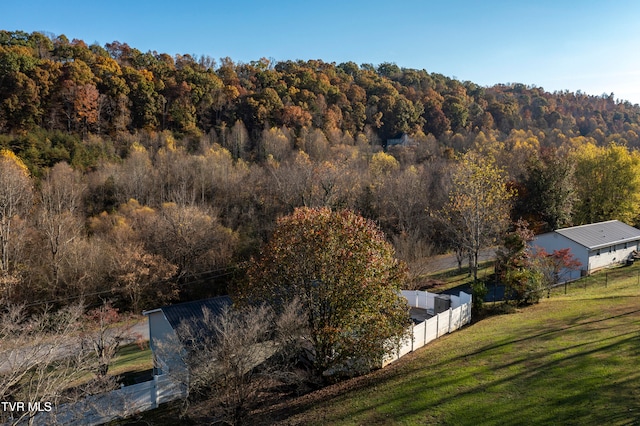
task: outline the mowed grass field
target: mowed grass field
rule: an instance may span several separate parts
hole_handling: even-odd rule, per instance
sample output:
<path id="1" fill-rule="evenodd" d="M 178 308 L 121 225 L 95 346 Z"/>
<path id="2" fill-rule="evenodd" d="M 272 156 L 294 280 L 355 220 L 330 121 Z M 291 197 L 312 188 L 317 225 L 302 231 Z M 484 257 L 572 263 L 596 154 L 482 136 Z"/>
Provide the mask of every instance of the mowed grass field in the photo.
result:
<path id="1" fill-rule="evenodd" d="M 586 289 L 581 282 L 574 283 L 565 296 L 562 288 L 536 305 L 519 309 L 513 313 L 491 316 L 441 338 L 384 369 L 362 378 L 303 397 L 287 408 L 291 414 L 283 424 L 352 425 L 554 425 L 640 425 L 640 269 L 637 265 L 607 274 L 606 288 L 603 276 L 588 279 Z"/>

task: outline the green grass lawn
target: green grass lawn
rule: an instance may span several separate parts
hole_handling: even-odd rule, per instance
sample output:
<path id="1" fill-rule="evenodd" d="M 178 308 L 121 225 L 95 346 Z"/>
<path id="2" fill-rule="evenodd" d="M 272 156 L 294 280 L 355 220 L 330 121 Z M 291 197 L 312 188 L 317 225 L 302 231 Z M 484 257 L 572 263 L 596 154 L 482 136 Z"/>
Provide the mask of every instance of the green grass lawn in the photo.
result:
<path id="1" fill-rule="evenodd" d="M 132 343 L 121 348 L 115 361 L 109 369 L 109 375 L 122 375 L 126 385 L 132 384 L 136 377 L 141 374 L 146 374 L 150 376 L 149 372 L 153 367 L 153 362 L 151 350 L 147 343 L 142 349 L 138 344 Z"/>
<path id="2" fill-rule="evenodd" d="M 289 419 L 290 424 L 404 425 L 446 424 L 451 425 L 513 425 L 532 424 L 619 425 L 640 424 L 640 286 L 637 281 L 640 270 L 636 266 L 609 274 L 606 288 L 601 278 L 591 278 L 586 287 L 580 281 L 570 286 L 566 296 L 563 288 L 557 289 L 549 299 L 543 299 L 540 304 L 518 310 L 514 313 L 489 317 L 434 342 L 369 377 L 357 379 L 344 391 L 328 392 L 332 396 L 316 399 L 310 398 L 296 406 L 299 413 Z"/>
<path id="3" fill-rule="evenodd" d="M 141 348 L 137 343 L 132 343 L 124 346 L 119 349 L 118 354 L 113 362 L 110 366 L 108 372 L 108 376 L 119 376 L 122 383 L 129 385 L 142 381 L 152 379 L 153 360 L 151 350 L 148 344 Z M 93 372 L 86 372 L 73 382 L 71 386 L 78 386 L 86 383 L 96 377 Z"/>

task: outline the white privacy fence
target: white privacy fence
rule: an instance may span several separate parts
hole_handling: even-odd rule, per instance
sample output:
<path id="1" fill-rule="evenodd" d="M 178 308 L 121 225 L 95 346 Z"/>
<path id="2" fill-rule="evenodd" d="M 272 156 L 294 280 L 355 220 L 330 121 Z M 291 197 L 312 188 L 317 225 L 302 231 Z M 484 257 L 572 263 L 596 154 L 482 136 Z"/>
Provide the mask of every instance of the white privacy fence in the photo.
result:
<path id="1" fill-rule="evenodd" d="M 51 424 L 89 426 L 104 424 L 116 419 L 130 416 L 137 413 L 153 409 L 160 404 L 186 397 L 186 388 L 173 381 L 166 375 L 160 375 L 149 381 L 125 387 L 109 392 L 88 397 L 79 402 L 60 405 L 50 412 L 39 413 L 35 418 L 35 424 Z"/>
<path id="2" fill-rule="evenodd" d="M 406 298 L 411 307 L 424 309 L 433 316 L 425 321 L 413 326 L 412 335 L 403 341 L 396 353 L 389 354 L 383 362 L 384 366 L 440 337 L 445 334 L 452 332 L 471 322 L 471 314 L 472 296 L 460 291 L 459 296 L 450 296 L 451 305 L 449 309 L 440 313 L 435 314 L 435 309 L 439 295 L 422 291 L 402 291 L 402 295 Z"/>
<path id="3" fill-rule="evenodd" d="M 102 394 L 90 396 L 79 402 L 59 405 L 51 411 L 37 414 L 34 419 L 35 424 L 56 424 L 86 426 L 103 424 L 119 418 L 124 418 L 137 413 L 153 409 L 164 403 L 186 397 L 186 386 L 171 379 L 169 375 L 158 375 L 153 380 L 125 387 Z M 461 292 L 456 296 L 451 296 L 448 300 L 442 296 L 422 291 L 402 291 L 402 295 L 406 298 L 411 307 L 424 309 L 432 317 L 413 326 L 411 337 L 402 342 L 398 350 L 385 358 L 382 365 L 384 366 L 444 335 L 452 332 L 471 322 L 471 295 Z M 450 299 L 450 306 L 447 310 L 444 306 L 449 304 Z"/>

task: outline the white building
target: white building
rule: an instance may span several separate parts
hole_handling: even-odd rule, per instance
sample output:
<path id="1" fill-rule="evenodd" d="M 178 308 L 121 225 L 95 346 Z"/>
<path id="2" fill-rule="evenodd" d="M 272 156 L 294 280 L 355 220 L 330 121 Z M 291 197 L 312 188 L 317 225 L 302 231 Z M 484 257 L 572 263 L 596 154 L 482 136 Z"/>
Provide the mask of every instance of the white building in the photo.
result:
<path id="1" fill-rule="evenodd" d="M 537 236 L 531 244 L 535 247 L 540 247 L 549 253 L 557 250 L 569 248 L 573 256 L 582 263 L 581 271 L 572 271 L 573 275 L 564 279 L 576 279 L 578 273 L 585 275 L 606 267 L 625 262 L 633 256 L 632 254 L 639 249 L 640 239 L 640 230 L 616 220 L 603 222 L 561 229 Z"/>
<path id="2" fill-rule="evenodd" d="M 181 323 L 186 323 L 197 329 L 205 328 L 203 321 L 203 309 L 208 310 L 212 316 L 219 316 L 224 309 L 233 303 L 228 296 L 219 296 L 213 298 L 178 304 L 143 312 L 148 317 L 149 325 L 149 340 L 154 359 L 154 375 L 171 374 L 177 371 L 180 375 L 187 370 L 184 361 L 184 351 L 190 350 L 191 336 L 183 336 L 180 327 Z"/>

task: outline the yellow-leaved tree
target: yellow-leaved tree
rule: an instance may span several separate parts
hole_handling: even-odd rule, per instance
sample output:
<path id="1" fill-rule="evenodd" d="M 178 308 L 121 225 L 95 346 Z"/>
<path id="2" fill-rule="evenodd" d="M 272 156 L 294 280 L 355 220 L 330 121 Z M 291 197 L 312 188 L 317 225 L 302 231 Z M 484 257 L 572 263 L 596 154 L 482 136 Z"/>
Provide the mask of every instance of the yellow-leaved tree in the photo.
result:
<path id="1" fill-rule="evenodd" d="M 630 150 L 625 146 L 612 143 L 606 147 L 601 147 L 588 142 L 573 154 L 576 162 L 575 175 L 575 190 L 578 200 L 574 210 L 573 223 L 577 225 L 609 220 L 619 220 L 626 223 L 632 224 L 637 217 L 640 210 L 640 153 L 634 150 Z"/>
<path id="2" fill-rule="evenodd" d="M 11 244 L 13 236 L 14 224 L 16 220 L 25 216 L 32 207 L 33 189 L 28 169 L 22 161 L 11 150 L 0 150 L 0 275 L 5 276 L 10 273 L 17 260 L 11 254 Z"/>
<path id="3" fill-rule="evenodd" d="M 442 217 L 452 241 L 456 249 L 469 255 L 470 267 L 475 280 L 477 279 L 478 263 L 478 257 L 480 250 L 496 243 L 497 239 L 506 229 L 508 225 L 513 192 L 507 185 L 505 174 L 501 169 L 496 166 L 492 157 L 483 156 L 473 151 L 469 151 L 460 159 L 459 163 L 452 176 L 452 188 L 449 194 L 449 200 L 442 212 Z"/>

